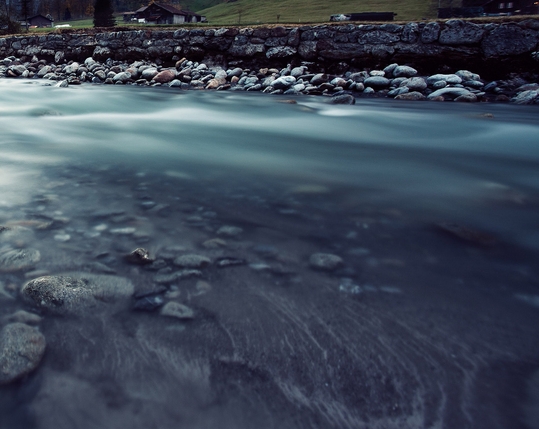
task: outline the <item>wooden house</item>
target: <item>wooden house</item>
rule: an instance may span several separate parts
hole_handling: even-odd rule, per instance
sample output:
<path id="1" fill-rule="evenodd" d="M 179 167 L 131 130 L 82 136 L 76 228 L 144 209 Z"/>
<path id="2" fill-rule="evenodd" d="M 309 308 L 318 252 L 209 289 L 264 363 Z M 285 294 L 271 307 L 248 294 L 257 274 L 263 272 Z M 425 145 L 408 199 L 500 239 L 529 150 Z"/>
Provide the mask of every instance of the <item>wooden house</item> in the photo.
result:
<path id="1" fill-rule="evenodd" d="M 504 15 L 527 14 L 539 14 L 539 0 L 463 0 L 462 3 L 463 8 L 470 7 L 482 7 L 485 15 Z"/>
<path id="2" fill-rule="evenodd" d="M 36 27 L 43 28 L 50 27 L 52 28 L 54 21 L 52 17 L 48 17 L 40 14 L 27 18 L 27 20 L 22 19 L 21 21 L 21 25 L 26 26 L 26 22 L 29 27 Z"/>
<path id="3" fill-rule="evenodd" d="M 136 11 L 134 17 L 139 22 L 158 24 L 180 24 L 187 23 L 206 22 L 206 18 L 193 12 L 185 10 L 181 10 L 171 5 L 167 4 L 151 3 L 150 5 L 142 7 Z"/>

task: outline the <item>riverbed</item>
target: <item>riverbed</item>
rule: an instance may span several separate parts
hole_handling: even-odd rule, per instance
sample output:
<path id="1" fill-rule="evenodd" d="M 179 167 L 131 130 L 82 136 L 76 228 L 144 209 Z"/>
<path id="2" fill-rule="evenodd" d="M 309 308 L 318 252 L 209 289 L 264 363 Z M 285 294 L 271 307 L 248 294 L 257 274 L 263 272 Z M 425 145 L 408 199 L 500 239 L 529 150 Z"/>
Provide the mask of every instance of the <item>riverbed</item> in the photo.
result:
<path id="1" fill-rule="evenodd" d="M 329 105 L 324 97 L 288 97 L 236 92 L 180 91 L 170 88 L 86 85 L 58 88 L 33 80 L 0 80 L 0 224 L 0 255 L 20 249 L 38 251 L 40 258 L 21 267 L 0 266 L 0 319 L 5 326 L 16 311 L 25 310 L 42 318 L 35 324 L 46 340 L 45 354 L 32 373 L 0 387 L 0 428 L 323 428 L 539 428 L 539 156 L 537 106 L 415 102 L 361 98 L 352 106 Z M 126 299 L 61 314 L 31 305 L 21 296 L 20 288 L 33 278 L 67 274 L 77 277 L 92 275 L 104 282 L 130 282 L 135 292 Z M 178 274 L 180 256 L 202 256 L 210 262 L 189 275 Z M 163 316 L 161 307 L 171 301 L 191 309 L 190 317 Z M 320 253 L 338 256 L 342 261 L 333 268 L 314 265 L 312 256 Z M 125 257 L 138 247 L 147 250 L 153 262 L 140 265 Z"/>

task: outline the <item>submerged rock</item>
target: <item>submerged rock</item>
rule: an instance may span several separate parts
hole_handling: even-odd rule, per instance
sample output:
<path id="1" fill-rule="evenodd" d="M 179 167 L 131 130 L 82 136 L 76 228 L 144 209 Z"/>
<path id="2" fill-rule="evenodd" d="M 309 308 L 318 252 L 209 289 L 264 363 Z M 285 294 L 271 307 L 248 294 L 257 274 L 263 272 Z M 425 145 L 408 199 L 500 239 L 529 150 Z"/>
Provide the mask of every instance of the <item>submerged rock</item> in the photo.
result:
<path id="1" fill-rule="evenodd" d="M 138 248 L 129 254 L 125 256 L 125 260 L 129 263 L 137 265 L 144 265 L 151 264 L 155 261 L 149 256 L 149 251 L 143 248 Z"/>
<path id="2" fill-rule="evenodd" d="M 436 225 L 443 231 L 451 235 L 464 241 L 485 246 L 490 246 L 496 244 L 496 239 L 492 236 L 484 232 L 472 229 L 458 224 L 446 222 L 443 222 Z"/>
<path id="3" fill-rule="evenodd" d="M 182 304 L 175 302 L 169 302 L 163 306 L 160 313 L 163 316 L 173 317 L 184 320 L 187 319 L 194 319 L 194 311 L 190 308 Z"/>
<path id="4" fill-rule="evenodd" d="M 243 229 L 239 227 L 226 225 L 218 229 L 217 234 L 230 237 L 234 237 L 240 235 L 243 231 Z"/>
<path id="5" fill-rule="evenodd" d="M 316 253 L 310 256 L 309 262 L 310 266 L 315 269 L 319 270 L 328 271 L 333 271 L 340 267 L 344 264 L 342 258 L 338 256 L 333 254 L 323 253 Z"/>
<path id="6" fill-rule="evenodd" d="M 40 259 L 41 256 L 39 250 L 29 249 L 15 249 L 4 252 L 0 254 L 0 272 L 9 272 L 18 271 L 33 267 Z"/>
<path id="7" fill-rule="evenodd" d="M 83 273 L 71 273 L 66 275 L 46 276 L 34 279 L 24 284 L 21 289 L 21 295 L 27 302 L 56 314 L 74 314 L 78 315 L 89 314 L 98 309 L 106 308 L 117 302 L 122 302 L 131 297 L 134 291 L 133 284 L 128 280 L 121 277 L 105 275 L 98 275 Z"/>
<path id="8" fill-rule="evenodd" d="M 30 325 L 35 325 L 40 323 L 42 319 L 39 315 L 23 310 L 19 310 L 14 313 L 10 315 L 4 317 L 5 321 L 10 323 L 13 322 L 24 323 Z"/>
<path id="9" fill-rule="evenodd" d="M 163 306 L 164 302 L 162 295 L 158 294 L 151 294 L 142 297 L 136 300 L 133 307 L 134 310 L 143 311 L 154 311 L 159 307 Z"/>
<path id="10" fill-rule="evenodd" d="M 0 385 L 9 383 L 18 379 L 34 370 L 39 364 L 44 353 L 46 345 L 45 337 L 35 328 L 29 326 L 23 323 L 12 323 L 5 326 L 0 332 Z"/>
<path id="11" fill-rule="evenodd" d="M 185 268 L 203 268 L 207 266 L 211 263 L 211 260 L 207 257 L 201 255 L 191 254 L 184 255 L 177 257 L 174 261 L 174 265 Z"/>

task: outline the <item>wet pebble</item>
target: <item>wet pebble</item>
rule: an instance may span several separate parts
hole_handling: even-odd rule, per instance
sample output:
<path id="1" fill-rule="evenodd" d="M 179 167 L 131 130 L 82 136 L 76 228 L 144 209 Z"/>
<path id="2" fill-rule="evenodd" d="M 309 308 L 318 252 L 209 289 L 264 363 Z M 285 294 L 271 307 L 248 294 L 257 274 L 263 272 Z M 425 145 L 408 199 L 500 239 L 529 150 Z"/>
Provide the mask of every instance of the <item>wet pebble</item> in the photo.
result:
<path id="1" fill-rule="evenodd" d="M 62 314 L 89 315 L 94 314 L 96 310 L 112 307 L 115 302 L 120 303 L 132 296 L 134 288 L 131 282 L 123 277 L 82 273 L 67 273 L 66 275 L 44 276 L 26 282 L 21 289 L 21 295 L 26 302 L 55 314 Z"/>
<path id="2" fill-rule="evenodd" d="M 154 277 L 154 281 L 159 284 L 170 284 L 175 282 L 181 280 L 193 277 L 202 277 L 202 272 L 198 270 L 190 269 L 185 269 L 179 271 L 168 273 L 159 273 Z"/>
<path id="3" fill-rule="evenodd" d="M 248 262 L 245 260 L 240 258 L 228 257 L 224 257 L 216 260 L 216 265 L 221 268 L 233 266 L 245 265 Z"/>
<path id="4" fill-rule="evenodd" d="M 155 261 L 149 256 L 149 251 L 143 248 L 137 248 L 132 252 L 125 256 L 125 260 L 129 263 L 137 265 L 146 265 L 151 264 Z"/>
<path id="5" fill-rule="evenodd" d="M 211 263 L 211 260 L 207 257 L 200 255 L 192 254 L 183 255 L 178 257 L 174 260 L 174 265 L 184 268 L 203 268 L 207 266 Z"/>
<path id="6" fill-rule="evenodd" d="M 220 227 L 217 232 L 218 235 L 221 235 L 231 237 L 235 237 L 239 235 L 243 232 L 243 229 L 239 227 L 226 225 L 221 227 Z"/>
<path id="7" fill-rule="evenodd" d="M 180 303 L 174 302 L 172 301 L 165 304 L 162 308 L 160 312 L 161 315 L 171 317 L 177 318 L 181 320 L 189 320 L 194 318 L 194 311 L 190 308 Z"/>
<path id="8" fill-rule="evenodd" d="M 336 255 L 327 253 L 315 253 L 310 256 L 309 261 L 310 266 L 314 269 L 326 271 L 333 271 L 340 267 L 344 265 L 342 258 Z"/>
<path id="9" fill-rule="evenodd" d="M 213 238 L 215 239 L 210 239 L 203 242 L 202 246 L 207 249 L 216 249 L 226 247 L 227 245 L 226 241 L 222 239 L 218 238 Z"/>
<path id="10" fill-rule="evenodd" d="M 16 322 L 6 325 L 0 332 L 0 385 L 12 382 L 22 377 L 37 368 L 45 351 L 46 345 L 45 337 L 36 329 L 23 323 Z"/>

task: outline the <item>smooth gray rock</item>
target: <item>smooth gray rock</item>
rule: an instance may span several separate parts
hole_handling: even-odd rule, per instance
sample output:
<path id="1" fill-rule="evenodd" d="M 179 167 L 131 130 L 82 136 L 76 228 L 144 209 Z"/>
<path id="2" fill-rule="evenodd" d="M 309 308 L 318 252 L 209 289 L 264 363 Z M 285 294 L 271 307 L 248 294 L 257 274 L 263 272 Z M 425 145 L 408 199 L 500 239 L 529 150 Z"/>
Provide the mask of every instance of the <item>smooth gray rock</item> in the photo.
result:
<path id="1" fill-rule="evenodd" d="M 240 235 L 243 231 L 243 229 L 239 227 L 227 225 L 224 225 L 217 230 L 217 234 L 220 235 L 226 236 L 233 237 Z"/>
<path id="2" fill-rule="evenodd" d="M 132 78 L 131 74 L 128 72 L 120 72 L 113 77 L 113 80 L 115 83 L 118 82 L 124 83 L 128 81 Z"/>
<path id="3" fill-rule="evenodd" d="M 314 75 L 310 81 L 311 84 L 317 86 L 328 81 L 328 76 L 329 75 L 320 73 L 321 74 L 318 74 Z"/>
<path id="4" fill-rule="evenodd" d="M 436 75 L 429 76 L 427 79 L 427 84 L 430 85 L 434 84 L 435 82 L 442 81 L 446 82 L 448 84 L 458 84 L 462 83 L 462 79 L 458 76 L 455 74 L 434 74 Z"/>
<path id="5" fill-rule="evenodd" d="M 475 94 L 470 92 L 471 93 L 465 94 L 463 94 L 455 98 L 454 101 L 459 102 L 475 102 L 478 100 L 476 95 Z"/>
<path id="6" fill-rule="evenodd" d="M 516 104 L 533 104 L 535 101 L 539 96 L 539 91 L 537 90 L 529 90 L 519 93 L 512 101 Z"/>
<path id="7" fill-rule="evenodd" d="M 134 285 L 125 278 L 107 275 L 98 275 L 76 272 L 63 275 L 47 276 L 36 278 L 25 283 L 21 289 L 21 295 L 25 301 L 30 303 L 37 307 L 55 314 L 90 315 L 99 310 L 114 309 L 116 304 L 122 305 L 131 297 L 134 291 Z"/>
<path id="8" fill-rule="evenodd" d="M 396 96 L 395 99 L 399 100 L 416 101 L 421 101 L 426 99 L 426 98 L 422 93 L 415 91 L 411 92 L 410 92 Z"/>
<path id="9" fill-rule="evenodd" d="M 340 94 L 342 95 L 338 95 L 331 98 L 330 102 L 333 104 L 353 105 L 356 102 L 355 97 L 349 94 Z"/>
<path id="10" fill-rule="evenodd" d="M 423 78 L 419 77 L 413 77 L 409 79 L 407 79 L 400 84 L 401 87 L 406 87 L 411 91 L 422 91 L 426 89 L 427 88 L 427 84 L 425 80 Z"/>
<path id="11" fill-rule="evenodd" d="M 174 261 L 174 265 L 185 268 L 202 268 L 207 266 L 211 264 L 211 260 L 207 257 L 202 255 L 190 254 L 186 254 L 188 255 L 184 255 L 177 257 Z"/>
<path id="12" fill-rule="evenodd" d="M 395 97 L 409 92 L 410 91 L 409 88 L 404 86 L 405 87 L 402 87 L 396 88 L 388 92 L 388 96 L 391 97 Z"/>
<path id="13" fill-rule="evenodd" d="M 372 76 L 365 79 L 364 84 L 366 87 L 379 88 L 385 88 L 389 86 L 390 84 L 390 80 L 384 77 L 380 76 Z"/>
<path id="14" fill-rule="evenodd" d="M 393 74 L 393 76 L 397 78 L 398 77 L 412 77 L 417 75 L 417 70 L 411 67 L 407 66 L 398 66 L 394 69 Z"/>
<path id="15" fill-rule="evenodd" d="M 158 73 L 158 72 L 157 68 L 149 68 L 144 70 L 143 70 L 141 74 L 141 78 L 148 80 L 152 80 Z"/>
<path id="16" fill-rule="evenodd" d="M 435 91 L 428 95 L 427 98 L 430 99 L 440 96 L 450 96 L 455 98 L 461 96 L 465 95 L 472 94 L 471 92 L 463 88 L 453 87 L 447 87 Z"/>
<path id="17" fill-rule="evenodd" d="M 281 76 L 274 81 L 272 85 L 275 89 L 287 89 L 289 88 L 296 83 L 296 78 L 292 76 Z"/>
<path id="18" fill-rule="evenodd" d="M 455 73 L 455 75 L 456 75 L 462 79 L 462 81 L 478 81 L 480 80 L 480 76 L 478 74 L 471 72 L 467 70 L 460 70 Z"/>
<path id="19" fill-rule="evenodd" d="M 23 323 L 12 323 L 5 326 L 0 332 L 0 385 L 12 382 L 20 378 L 34 370 L 39 364 L 44 353 L 46 346 L 45 337 L 38 330 Z"/>
<path id="20" fill-rule="evenodd" d="M 194 318 L 194 311 L 190 308 L 182 304 L 172 301 L 165 304 L 161 309 L 160 314 L 163 316 L 173 317 L 182 320 L 188 320 Z"/>
<path id="21" fill-rule="evenodd" d="M 328 271 L 332 271 L 342 266 L 343 262 L 342 258 L 338 256 L 333 254 L 323 253 L 315 253 L 310 256 L 309 261 L 309 265 L 313 268 L 319 270 Z"/>

